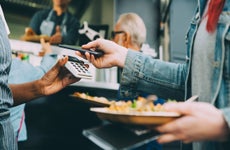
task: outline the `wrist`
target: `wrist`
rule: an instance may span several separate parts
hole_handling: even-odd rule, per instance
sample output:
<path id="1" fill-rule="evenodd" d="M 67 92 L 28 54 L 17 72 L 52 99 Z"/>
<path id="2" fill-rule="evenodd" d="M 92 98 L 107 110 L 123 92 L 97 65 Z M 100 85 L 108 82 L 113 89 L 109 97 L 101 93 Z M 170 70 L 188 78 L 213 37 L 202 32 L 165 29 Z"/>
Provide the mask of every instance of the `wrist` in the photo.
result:
<path id="1" fill-rule="evenodd" d="M 44 87 L 42 83 L 42 80 L 40 79 L 38 80 L 33 81 L 36 82 L 32 85 L 34 85 L 34 95 L 36 95 L 36 97 L 46 96 L 45 95 L 45 91 L 43 87 Z"/>
<path id="2" fill-rule="evenodd" d="M 128 52 L 128 49 L 124 47 L 120 48 L 122 49 L 119 49 L 118 55 L 117 62 L 116 66 L 123 68 L 125 64 L 126 57 Z"/>

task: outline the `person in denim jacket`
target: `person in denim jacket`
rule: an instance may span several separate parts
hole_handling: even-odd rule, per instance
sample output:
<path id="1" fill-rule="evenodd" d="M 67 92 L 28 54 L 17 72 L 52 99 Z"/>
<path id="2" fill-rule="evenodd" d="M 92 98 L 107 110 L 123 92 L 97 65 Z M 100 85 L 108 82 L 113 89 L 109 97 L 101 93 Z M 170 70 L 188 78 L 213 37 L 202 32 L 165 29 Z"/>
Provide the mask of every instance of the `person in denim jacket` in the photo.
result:
<path id="1" fill-rule="evenodd" d="M 196 12 L 192 21 L 186 37 L 187 49 L 186 63 L 182 64 L 178 64 L 154 59 L 141 53 L 130 50 L 120 46 L 111 41 L 99 39 L 82 46 L 82 48 L 90 49 L 88 48 L 100 49 L 105 52 L 104 56 L 96 59 L 88 53 L 83 56 L 77 52 L 76 54 L 86 58 L 98 68 L 106 68 L 116 66 L 123 67 L 121 82 L 121 87 L 120 94 L 126 97 L 132 97 L 136 95 L 140 92 L 154 93 L 160 97 L 165 98 L 169 98 L 179 100 L 187 99 L 193 95 L 199 95 L 199 102 L 182 102 L 165 104 L 164 108 L 168 111 L 174 111 L 183 115 L 179 118 L 166 124 L 154 128 L 163 134 L 158 139 L 158 143 L 165 143 L 180 140 L 185 143 L 189 143 L 193 142 L 193 150 L 225 150 L 230 148 L 230 139 L 229 135 L 230 131 L 230 45 L 230 0 L 198 0 Z"/>

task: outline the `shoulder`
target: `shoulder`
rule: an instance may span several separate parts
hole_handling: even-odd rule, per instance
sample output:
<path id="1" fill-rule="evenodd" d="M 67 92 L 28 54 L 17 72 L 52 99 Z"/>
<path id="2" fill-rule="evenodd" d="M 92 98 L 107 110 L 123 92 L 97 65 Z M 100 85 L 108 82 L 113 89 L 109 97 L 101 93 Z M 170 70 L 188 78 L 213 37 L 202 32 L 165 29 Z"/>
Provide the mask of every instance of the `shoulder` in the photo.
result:
<path id="1" fill-rule="evenodd" d="M 68 13 L 68 21 L 67 22 L 68 26 L 71 26 L 80 27 L 80 22 L 77 18 L 77 17 L 72 14 L 68 12 L 67 15 Z"/>
<path id="2" fill-rule="evenodd" d="M 80 22 L 79 21 L 76 16 L 75 16 L 69 12 L 67 12 L 68 17 L 69 21 L 73 22 L 72 21 L 76 22 Z"/>
<path id="3" fill-rule="evenodd" d="M 35 13 L 34 16 L 40 17 L 44 17 L 48 15 L 51 9 L 47 9 L 43 10 L 40 10 Z"/>

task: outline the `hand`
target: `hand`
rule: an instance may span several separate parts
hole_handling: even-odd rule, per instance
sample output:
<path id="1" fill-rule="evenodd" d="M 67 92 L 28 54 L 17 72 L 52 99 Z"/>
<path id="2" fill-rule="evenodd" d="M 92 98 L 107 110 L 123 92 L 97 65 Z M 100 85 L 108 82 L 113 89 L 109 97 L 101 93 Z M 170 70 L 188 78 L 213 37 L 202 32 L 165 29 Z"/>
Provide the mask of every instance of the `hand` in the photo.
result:
<path id="1" fill-rule="evenodd" d="M 50 42 L 49 40 L 50 44 L 60 44 L 62 41 L 62 37 L 61 30 L 60 26 L 56 26 L 56 30 L 55 34 L 50 37 Z"/>
<path id="2" fill-rule="evenodd" d="M 37 37 L 38 39 L 38 35 L 34 32 L 32 28 L 28 27 L 26 27 L 25 30 L 24 36 L 23 34 L 20 38 L 20 40 L 28 41 L 32 41 L 36 40 Z"/>
<path id="3" fill-rule="evenodd" d="M 44 42 L 46 41 L 42 38 L 41 37 L 40 42 L 42 46 L 42 48 L 40 52 L 39 51 L 39 56 L 43 56 L 47 54 L 49 54 L 53 51 L 52 50 L 50 46 L 50 43 L 48 42 Z"/>
<path id="4" fill-rule="evenodd" d="M 179 112 L 182 116 L 179 118 L 173 121 L 163 125 L 156 127 L 155 129 L 162 133 L 158 140 L 159 143 L 165 143 L 174 141 L 178 140 L 182 140 L 183 142 L 188 143 L 194 141 L 213 140 L 217 141 L 226 140 L 228 135 L 229 135 L 229 129 L 221 111 L 216 108 L 212 105 L 207 103 L 199 102 L 191 102 L 185 103 L 187 102 L 181 103 L 173 103 L 165 104 L 164 108 L 168 111 Z"/>
<path id="5" fill-rule="evenodd" d="M 32 28 L 28 27 L 26 27 L 25 30 L 25 35 L 28 36 L 32 36 L 37 35 L 33 30 Z"/>
<path id="6" fill-rule="evenodd" d="M 39 83 L 38 86 L 40 87 L 42 95 L 50 95 L 55 93 L 59 91 L 70 84 L 71 84 L 80 80 L 80 78 L 77 78 L 72 75 L 64 66 L 67 61 L 68 61 L 68 57 L 66 56 L 65 58 L 59 59 L 55 66 L 44 75 L 38 82 Z"/>
<path id="7" fill-rule="evenodd" d="M 76 54 L 87 59 L 90 62 L 96 67 L 99 68 L 109 68 L 115 66 L 123 67 L 124 65 L 126 56 L 128 51 L 126 48 L 122 47 L 111 41 L 103 39 L 97 39 L 97 40 L 87 43 L 89 44 L 83 45 L 82 44 L 82 48 L 87 49 L 94 49 L 92 50 L 99 49 L 103 51 L 104 51 L 104 55 L 100 57 L 95 59 L 95 57 L 94 56 L 89 54 L 90 53 L 85 53 L 85 56 L 82 55 L 78 52 L 76 52 Z"/>
<path id="8" fill-rule="evenodd" d="M 20 39 L 26 41 L 39 42 L 42 37 L 45 41 L 49 41 L 50 39 L 50 37 L 46 35 L 38 35 L 34 32 L 32 28 L 28 27 L 26 27 L 25 30 L 25 34 L 20 37 Z"/>

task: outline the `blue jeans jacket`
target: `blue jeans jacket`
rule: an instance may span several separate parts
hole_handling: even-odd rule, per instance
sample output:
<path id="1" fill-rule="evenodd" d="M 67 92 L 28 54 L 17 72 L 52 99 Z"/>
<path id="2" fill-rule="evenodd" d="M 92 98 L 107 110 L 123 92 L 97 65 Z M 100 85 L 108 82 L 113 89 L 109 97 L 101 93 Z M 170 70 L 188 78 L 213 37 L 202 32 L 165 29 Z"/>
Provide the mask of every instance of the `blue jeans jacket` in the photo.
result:
<path id="1" fill-rule="evenodd" d="M 190 70 L 191 66 L 192 54 L 195 35 L 205 8 L 207 0 L 198 0 L 198 6 L 195 14 L 192 20 L 186 36 L 187 51 L 186 62 L 183 64 L 177 64 L 154 59 L 148 56 L 145 56 L 140 53 L 129 50 L 121 78 L 120 95 L 124 97 L 132 97 L 136 96 L 141 92 L 145 92 L 155 94 L 163 98 L 171 98 L 179 100 L 184 100 L 191 96 L 191 74 Z M 230 62 L 230 0 L 226 0 L 224 8 L 222 13 L 219 18 L 219 21 L 217 27 L 217 32 L 215 54 L 215 61 L 212 66 L 215 70 L 212 76 L 212 83 L 211 87 L 213 87 L 211 94 L 213 99 L 210 99 L 210 103 L 214 105 L 222 111 L 226 121 L 230 127 Z M 196 142 L 193 146 L 194 149 L 199 150 L 222 150 L 230 148 L 230 138 L 228 142 Z"/>
<path id="2" fill-rule="evenodd" d="M 48 55 L 44 56 L 41 62 L 41 65 L 39 66 L 34 67 L 32 64 L 25 62 L 22 61 L 16 58 L 12 59 L 11 69 L 9 75 L 9 83 L 12 84 L 17 84 L 31 81 L 36 80 L 40 78 L 56 63 L 57 59 L 56 55 Z M 10 119 L 12 123 L 14 130 L 14 132 L 18 139 L 18 141 L 22 141 L 27 139 L 27 135 L 25 122 L 24 119 L 25 119 L 23 115 L 24 111 L 25 104 L 23 104 L 13 107 L 10 108 Z"/>

